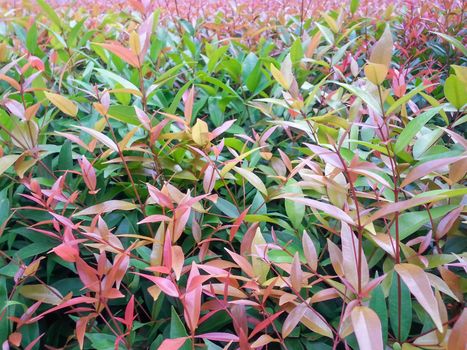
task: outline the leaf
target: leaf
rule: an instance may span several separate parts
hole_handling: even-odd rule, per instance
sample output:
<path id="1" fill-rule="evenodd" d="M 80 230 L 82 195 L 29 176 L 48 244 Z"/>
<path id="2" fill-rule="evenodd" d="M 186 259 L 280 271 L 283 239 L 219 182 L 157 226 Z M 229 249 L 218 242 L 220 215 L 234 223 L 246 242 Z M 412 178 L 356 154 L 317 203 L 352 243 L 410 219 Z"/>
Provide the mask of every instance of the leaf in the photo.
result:
<path id="1" fill-rule="evenodd" d="M 449 165 L 462 159 L 467 159 L 467 154 L 466 156 L 462 156 L 445 158 L 437 159 L 430 161 L 428 161 L 416 167 L 410 171 L 401 184 L 401 187 L 404 187 L 413 182 L 441 168 Z"/>
<path id="2" fill-rule="evenodd" d="M 25 297 L 31 299 L 54 305 L 58 305 L 62 302 L 62 298 L 59 296 L 59 292 L 52 287 L 41 284 L 36 284 L 32 285 L 24 285 L 19 288 L 19 293 Z"/>
<path id="3" fill-rule="evenodd" d="M 73 214 L 72 216 L 84 216 L 100 214 L 107 213 L 117 210 L 128 211 L 136 209 L 138 206 L 133 203 L 129 202 L 120 200 L 110 200 L 105 202 L 89 207 L 78 212 Z"/>
<path id="4" fill-rule="evenodd" d="M 300 292 L 302 285 L 303 273 L 301 269 L 301 265 L 299 257 L 298 252 L 296 252 L 293 259 L 290 272 L 290 280 L 291 286 L 295 292 Z"/>
<path id="5" fill-rule="evenodd" d="M 355 224 L 352 218 L 346 213 L 342 210 L 330 204 L 307 198 L 296 197 L 284 195 L 282 195 L 277 198 L 291 199 L 299 202 L 316 209 L 320 210 L 333 217 L 351 225 Z"/>
<path id="6" fill-rule="evenodd" d="M 403 201 L 392 203 L 387 204 L 373 214 L 368 218 L 364 224 L 365 225 L 374 221 L 378 219 L 397 212 L 402 212 L 407 209 L 420 205 L 430 202 L 434 199 L 434 195 L 430 197 L 416 197 Z"/>
<path id="7" fill-rule="evenodd" d="M 260 192 L 264 195 L 267 196 L 268 194 L 267 190 L 264 184 L 260 178 L 257 175 L 250 171 L 246 169 L 234 166 L 233 169 L 244 178 L 254 187 Z"/>
<path id="8" fill-rule="evenodd" d="M 383 350 L 384 348 L 382 338 L 381 324 L 377 314 L 370 308 L 363 306 L 355 306 L 351 312 L 351 319 L 353 328 L 356 335 L 359 347 L 360 350 Z"/>
<path id="9" fill-rule="evenodd" d="M 396 264 L 394 268 L 399 275 L 420 304 L 430 316 L 440 332 L 443 332 L 443 327 L 436 300 L 434 295 L 428 278 L 423 269 L 415 265 L 407 263 Z"/>
<path id="10" fill-rule="evenodd" d="M 389 68 L 391 62 L 393 45 L 393 41 L 391 32 L 389 26 L 386 27 L 382 35 L 372 48 L 369 61 L 372 63 L 376 63 L 382 65 Z"/>
<path id="11" fill-rule="evenodd" d="M 307 305 L 304 303 L 302 303 L 297 306 L 289 313 L 282 326 L 282 337 L 285 338 L 291 333 L 302 319 L 304 316 L 307 309 Z"/>
<path id="12" fill-rule="evenodd" d="M 111 149 L 112 150 L 116 152 L 118 152 L 118 145 L 107 136 L 96 130 L 89 128 L 81 126 L 73 126 L 89 134 Z"/>
<path id="13" fill-rule="evenodd" d="M 61 95 L 53 93 L 48 92 L 44 92 L 45 95 L 50 102 L 51 102 L 64 113 L 70 116 L 76 117 L 74 116 L 76 116 L 78 112 L 78 108 L 72 101 L 65 97 Z"/>
<path id="14" fill-rule="evenodd" d="M 298 229 L 301 227 L 302 221 L 305 215 L 305 204 L 297 202 L 293 200 L 285 199 L 285 207 L 287 216 L 290 220 L 294 228 Z M 292 193 L 303 196 L 303 192 L 301 188 L 294 179 L 290 179 L 285 187 L 283 188 L 285 192 Z"/>
<path id="15" fill-rule="evenodd" d="M 388 73 L 388 69 L 387 65 L 370 62 L 364 67 L 365 76 L 375 85 L 380 85 L 385 79 Z"/>
<path id="16" fill-rule="evenodd" d="M 252 267 L 254 274 L 258 279 L 260 283 L 264 283 L 267 279 L 267 276 L 269 272 L 270 268 L 269 264 L 263 260 L 263 259 L 267 253 L 266 248 L 262 246 L 266 245 L 266 242 L 263 236 L 259 227 L 258 227 L 253 238 L 251 246 L 251 253 L 256 256 L 252 256 Z"/>
<path id="17" fill-rule="evenodd" d="M 456 48 L 460 50 L 463 54 L 465 56 L 467 56 L 467 49 L 465 45 L 461 42 L 455 38 L 443 33 L 436 32 L 432 32 L 446 40 L 450 43 Z"/>
<path id="18" fill-rule="evenodd" d="M 198 338 L 207 339 L 215 341 L 228 342 L 237 342 L 239 341 L 239 337 L 235 335 L 230 333 L 220 332 L 211 332 L 203 334 L 195 336 Z"/>
<path id="19" fill-rule="evenodd" d="M 317 271 L 318 262 L 318 258 L 317 254 L 316 249 L 313 242 L 305 230 L 303 233 L 302 240 L 302 244 L 304 252 L 305 257 L 308 265 L 310 266 L 313 271 Z"/>
<path id="20" fill-rule="evenodd" d="M 0 157 L 0 175 L 2 174 L 18 160 L 22 155 L 5 155 L 7 156 Z"/>
<path id="21" fill-rule="evenodd" d="M 359 6 L 360 1 L 358 0 L 351 0 L 350 3 L 350 12 L 353 14 L 355 14 Z"/>
<path id="22" fill-rule="evenodd" d="M 159 347 L 158 350 L 179 350 L 184 344 L 187 338 L 185 337 L 182 338 L 168 339 L 166 339 L 164 340 Z"/>
<path id="23" fill-rule="evenodd" d="M 264 320 L 257 324 L 250 334 L 249 336 L 249 340 L 250 339 L 263 330 L 274 322 L 284 311 L 280 311 L 276 313 L 272 315 L 271 315 Z"/>
<path id="24" fill-rule="evenodd" d="M 446 80 L 444 86 L 444 92 L 445 96 L 450 103 L 459 111 L 467 102 L 467 88 L 466 84 L 461 81 L 458 77 L 454 75 L 450 75 Z"/>
<path id="25" fill-rule="evenodd" d="M 136 274 L 145 278 L 153 282 L 154 283 L 166 294 L 173 297 L 179 297 L 180 295 L 176 287 L 173 282 L 172 282 L 168 279 L 160 277 L 148 275 L 143 274 L 134 272 Z"/>
<path id="26" fill-rule="evenodd" d="M 351 284 L 355 291 L 358 291 L 364 288 L 368 282 L 369 278 L 369 274 L 367 262 L 363 251 L 358 251 L 364 247 L 359 247 L 359 243 L 355 235 L 352 231 L 348 224 L 343 222 L 341 230 L 342 252 L 344 274 L 346 279 Z M 359 255 L 361 256 L 360 269 L 358 263 Z M 360 288 L 359 290 L 358 276 L 360 276 Z"/>
<path id="27" fill-rule="evenodd" d="M 200 146 L 204 146 L 208 144 L 209 142 L 209 131 L 208 126 L 206 122 L 198 118 L 195 124 L 192 128 L 192 137 L 194 142 Z"/>
<path id="28" fill-rule="evenodd" d="M 380 104 L 376 98 L 368 92 L 358 87 L 342 83 L 336 82 L 336 84 L 342 86 L 353 94 L 361 99 L 370 107 L 377 113 L 380 114 L 382 112 Z"/>
<path id="29" fill-rule="evenodd" d="M 417 116 L 410 121 L 402 131 L 397 140 L 395 144 L 394 150 L 396 154 L 401 153 L 409 144 L 426 123 L 432 119 L 441 109 L 441 107 L 437 107 L 429 110 Z"/>
<path id="30" fill-rule="evenodd" d="M 171 309 L 170 326 L 170 338 L 174 339 L 188 337 L 188 334 L 174 307 L 172 305 Z M 188 341 L 182 345 L 181 350 L 190 350 L 191 348 L 191 340 Z"/>
<path id="31" fill-rule="evenodd" d="M 383 344 L 387 344 L 388 334 L 388 312 L 384 294 L 382 286 L 378 284 L 378 286 L 374 288 L 371 294 L 371 298 L 369 304 L 370 308 L 374 310 L 378 316 L 380 320 L 383 339 Z"/>
<path id="32" fill-rule="evenodd" d="M 93 43 L 96 45 L 102 47 L 107 50 L 111 52 L 132 66 L 138 68 L 140 67 L 140 63 L 138 57 L 138 55 L 133 52 L 129 49 L 122 46 L 121 44 L 117 43 Z"/>
<path id="33" fill-rule="evenodd" d="M 281 71 L 276 68 L 273 63 L 271 63 L 270 68 L 271 73 L 276 81 L 286 90 L 290 89 L 290 85 L 284 76 Z"/>
<path id="34" fill-rule="evenodd" d="M 467 308 L 464 308 L 460 316 L 454 325 L 451 331 L 448 342 L 447 346 L 447 350 L 456 350 L 465 349 L 467 342 L 467 332 L 465 331 L 467 328 Z"/>
<path id="35" fill-rule="evenodd" d="M 409 290 L 403 281 L 395 274 L 393 274 L 392 283 L 389 294 L 389 319 L 394 336 L 401 341 L 406 340 L 410 333 L 412 321 L 412 303 Z M 400 310 L 399 307 L 399 301 L 398 284 L 400 281 Z"/>
<path id="36" fill-rule="evenodd" d="M 61 23 L 60 19 L 56 13 L 53 9 L 46 1 L 42 0 L 37 0 L 37 2 L 42 9 L 45 13 L 47 18 L 49 19 L 55 24 L 59 27 L 61 27 Z"/>

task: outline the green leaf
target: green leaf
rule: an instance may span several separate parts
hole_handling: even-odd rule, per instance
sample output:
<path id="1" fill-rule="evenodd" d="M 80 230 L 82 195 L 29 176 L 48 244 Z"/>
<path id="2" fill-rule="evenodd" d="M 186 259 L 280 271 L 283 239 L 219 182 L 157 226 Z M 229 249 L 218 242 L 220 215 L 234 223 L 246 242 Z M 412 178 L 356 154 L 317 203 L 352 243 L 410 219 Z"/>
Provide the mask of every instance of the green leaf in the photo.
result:
<path id="1" fill-rule="evenodd" d="M 406 148 L 416 135 L 426 123 L 432 119 L 441 109 L 441 107 L 437 107 L 429 110 L 423 113 L 411 120 L 403 130 L 399 136 L 396 142 L 394 149 L 395 153 L 398 154 L 402 152 Z"/>
<path id="2" fill-rule="evenodd" d="M 37 42 L 38 44 L 38 38 L 37 27 L 35 23 L 33 23 L 30 28 L 27 34 L 26 39 L 26 46 L 30 53 L 34 54 L 38 51 L 38 47 Z"/>
<path id="3" fill-rule="evenodd" d="M 174 307 L 172 305 L 171 311 L 170 332 L 170 338 L 173 339 L 177 338 L 186 337 L 188 336 L 188 334 Z M 186 341 L 184 345 L 179 349 L 181 350 L 191 350 L 191 339 L 190 341 Z"/>
<path id="4" fill-rule="evenodd" d="M 136 114 L 135 110 L 133 106 L 117 105 L 111 105 L 108 110 L 107 115 L 108 113 L 108 116 L 121 122 L 133 125 L 139 125 L 141 124 L 136 115 Z"/>
<path id="5" fill-rule="evenodd" d="M 445 96 L 450 103 L 459 111 L 467 102 L 467 87 L 456 75 L 451 75 L 445 80 L 444 91 Z"/>
<path id="6" fill-rule="evenodd" d="M 436 34 L 446 40 L 450 43 L 456 48 L 460 50 L 463 54 L 465 56 L 467 56 L 467 50 L 466 46 L 461 43 L 463 42 L 461 42 L 455 38 L 446 34 L 441 33 L 437 32 L 433 32 Z"/>
<path id="7" fill-rule="evenodd" d="M 394 111 L 399 107 L 406 103 L 407 102 L 414 96 L 418 93 L 422 91 L 427 87 L 422 84 L 421 84 L 414 89 L 411 90 L 411 91 L 400 98 L 391 105 L 386 112 L 387 115 L 391 114 Z"/>
<path id="8" fill-rule="evenodd" d="M 363 100 L 367 105 L 373 109 L 376 113 L 381 114 L 381 108 L 380 104 L 376 98 L 366 91 L 358 87 L 342 83 L 337 82 L 335 83 L 343 87 L 349 91 L 356 96 Z"/>
<path id="9" fill-rule="evenodd" d="M 355 14 L 358 9 L 360 1 L 358 0 L 351 0 L 350 3 L 350 12 L 353 14 Z"/>
<path id="10" fill-rule="evenodd" d="M 392 282 L 389 294 L 389 312 L 391 328 L 396 339 L 402 341 L 406 340 L 410 333 L 412 321 L 412 304 L 410 291 L 398 275 L 394 273 L 392 277 Z M 399 311 L 399 306 L 398 280 L 400 284 L 400 314 Z"/>
<path id="11" fill-rule="evenodd" d="M 50 5 L 44 0 L 37 0 L 37 2 L 42 9 L 48 19 L 49 19 L 55 24 L 59 27 L 61 27 L 61 23 L 60 19 L 56 13 Z"/>
<path id="12" fill-rule="evenodd" d="M 388 334 L 388 312 L 384 294 L 381 285 L 378 285 L 372 292 L 370 302 L 369 304 L 370 308 L 374 310 L 377 314 L 381 322 L 382 331 L 383 339 L 383 344 L 387 344 Z"/>
<path id="13" fill-rule="evenodd" d="M 7 305 L 8 299 L 8 292 L 6 284 L 6 280 L 4 276 L 0 276 L 0 308 L 2 313 L 5 312 L 5 314 L 1 314 L 4 316 L 0 318 L 0 343 L 3 343 L 7 339 L 10 332 L 9 329 L 10 329 L 9 320 L 8 316 L 9 312 L 8 310 L 4 311 L 3 308 Z"/>
<path id="14" fill-rule="evenodd" d="M 60 152 L 58 158 L 58 170 L 70 170 L 73 168 L 73 164 L 72 151 L 71 142 L 67 139 L 63 144 L 60 150 Z"/>
<path id="15" fill-rule="evenodd" d="M 305 208 L 306 208 L 304 204 L 290 199 L 285 199 L 285 205 L 286 213 L 288 217 L 294 228 L 299 229 L 305 214 Z M 303 192 L 300 186 L 296 186 L 296 182 L 294 179 L 290 179 L 284 188 L 284 192 L 297 194 L 301 197 L 303 197 Z"/>

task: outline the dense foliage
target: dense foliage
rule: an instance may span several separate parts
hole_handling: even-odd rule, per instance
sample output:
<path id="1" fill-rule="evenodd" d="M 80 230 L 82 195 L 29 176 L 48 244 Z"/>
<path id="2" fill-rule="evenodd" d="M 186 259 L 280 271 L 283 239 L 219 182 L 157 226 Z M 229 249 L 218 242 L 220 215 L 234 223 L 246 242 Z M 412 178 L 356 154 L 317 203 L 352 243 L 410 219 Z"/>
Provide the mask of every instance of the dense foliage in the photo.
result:
<path id="1" fill-rule="evenodd" d="M 467 155 L 465 134 L 467 91 L 464 1 L 353 1 L 348 2 L 270 1 L 176 1 L 158 2 L 143 1 L 117 2 L 93 1 L 91 13 L 78 3 L 56 6 L 40 0 L 18 4 L 11 0 L 0 4 L 0 256 L 0 341 L 5 349 L 185 349 L 363 349 L 465 349 L 467 334 L 465 220 Z"/>

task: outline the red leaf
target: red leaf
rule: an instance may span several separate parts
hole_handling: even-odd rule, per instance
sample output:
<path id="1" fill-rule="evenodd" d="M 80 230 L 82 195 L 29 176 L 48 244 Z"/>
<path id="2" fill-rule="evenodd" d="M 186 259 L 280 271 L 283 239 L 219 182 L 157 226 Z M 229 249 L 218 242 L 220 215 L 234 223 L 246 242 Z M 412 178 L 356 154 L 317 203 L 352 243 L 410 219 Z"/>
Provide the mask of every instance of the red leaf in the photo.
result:
<path id="1" fill-rule="evenodd" d="M 245 218 L 250 208 L 250 206 L 243 211 L 235 221 L 231 228 L 229 236 L 229 240 L 232 241 L 239 228 L 241 224 Z"/>
<path id="2" fill-rule="evenodd" d="M 193 261 L 191 268 L 190 274 L 188 278 L 187 284 L 187 288 L 188 292 L 184 296 L 184 307 L 185 305 L 184 313 L 186 321 L 190 330 L 193 332 L 195 331 L 198 325 L 201 309 L 202 284 L 202 279 L 195 278 L 200 276 L 199 271 L 195 263 Z"/>
<path id="3" fill-rule="evenodd" d="M 76 268 L 78 272 L 79 277 L 83 283 L 85 287 L 91 290 L 91 291 L 98 292 L 99 290 L 99 284 L 100 284 L 99 280 L 97 276 L 97 271 L 93 268 L 88 265 L 84 260 L 78 257 L 77 261 L 76 262 Z"/>
<path id="4" fill-rule="evenodd" d="M 134 295 L 132 295 L 130 299 L 128 304 L 125 309 L 125 315 L 124 319 L 128 330 L 131 330 L 133 322 L 134 316 Z"/>
<path id="5" fill-rule="evenodd" d="M 267 327 L 285 311 L 280 311 L 276 313 L 275 313 L 259 323 L 258 323 L 249 336 L 249 340 L 250 339 L 263 330 Z"/>

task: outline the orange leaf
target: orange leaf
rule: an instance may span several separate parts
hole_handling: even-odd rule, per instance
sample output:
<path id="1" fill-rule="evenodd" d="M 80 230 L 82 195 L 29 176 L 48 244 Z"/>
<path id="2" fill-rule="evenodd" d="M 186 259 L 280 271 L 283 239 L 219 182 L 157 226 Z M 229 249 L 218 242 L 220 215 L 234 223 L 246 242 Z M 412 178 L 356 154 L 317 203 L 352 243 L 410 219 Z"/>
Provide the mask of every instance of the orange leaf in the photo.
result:
<path id="1" fill-rule="evenodd" d="M 97 43 L 95 44 L 111 52 L 126 62 L 134 67 L 138 68 L 140 67 L 140 63 L 137 55 L 129 49 L 128 49 L 124 47 L 118 43 Z"/>
<path id="2" fill-rule="evenodd" d="M 62 298 L 60 297 L 60 293 L 52 287 L 41 284 L 36 284 L 32 285 L 24 285 L 19 288 L 19 293 L 25 297 L 31 299 L 44 302 L 49 304 L 56 305 L 60 304 L 62 302 Z"/>
<path id="3" fill-rule="evenodd" d="M 377 314 L 370 308 L 363 306 L 357 306 L 352 309 L 351 316 L 352 325 L 357 339 L 360 350 L 384 350 L 382 336 L 381 323 Z"/>

